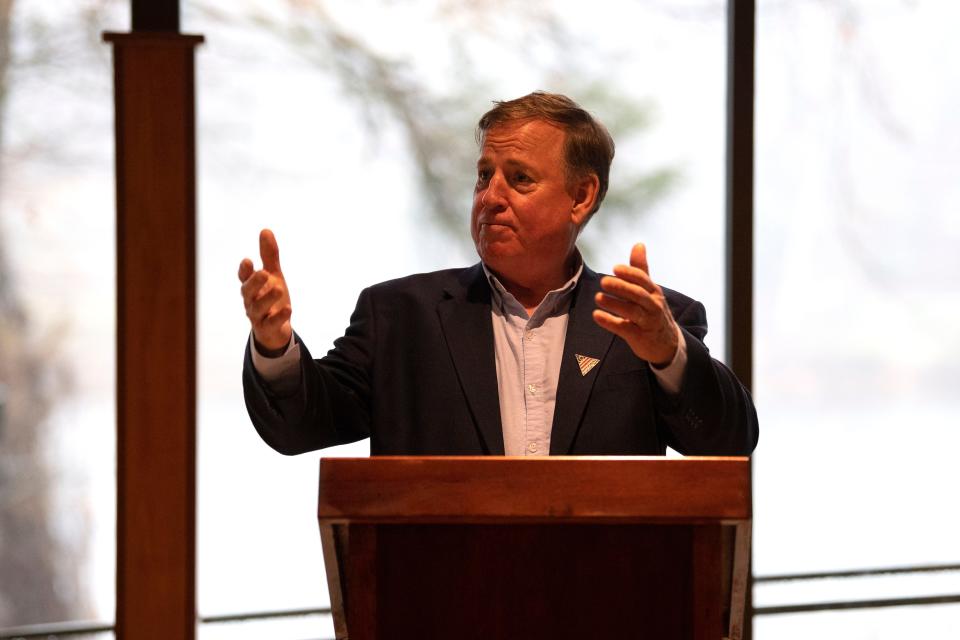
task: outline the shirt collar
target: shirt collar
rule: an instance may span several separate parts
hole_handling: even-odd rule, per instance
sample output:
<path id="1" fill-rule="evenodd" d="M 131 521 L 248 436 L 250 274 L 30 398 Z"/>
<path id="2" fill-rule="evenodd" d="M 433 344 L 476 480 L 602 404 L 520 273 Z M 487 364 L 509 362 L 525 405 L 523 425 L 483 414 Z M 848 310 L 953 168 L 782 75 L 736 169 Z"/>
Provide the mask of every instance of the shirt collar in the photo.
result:
<path id="1" fill-rule="evenodd" d="M 584 265 L 580 252 L 576 249 L 575 258 L 576 268 L 571 278 L 565 282 L 562 286 L 547 293 L 536 310 L 533 317 L 540 317 L 560 313 L 568 307 L 573 291 L 576 286 L 583 271 Z M 506 290 L 496 275 L 489 269 L 485 263 L 481 263 L 483 269 L 490 284 L 493 303 L 503 311 L 517 313 L 523 316 L 527 316 L 526 311 L 510 292 Z"/>

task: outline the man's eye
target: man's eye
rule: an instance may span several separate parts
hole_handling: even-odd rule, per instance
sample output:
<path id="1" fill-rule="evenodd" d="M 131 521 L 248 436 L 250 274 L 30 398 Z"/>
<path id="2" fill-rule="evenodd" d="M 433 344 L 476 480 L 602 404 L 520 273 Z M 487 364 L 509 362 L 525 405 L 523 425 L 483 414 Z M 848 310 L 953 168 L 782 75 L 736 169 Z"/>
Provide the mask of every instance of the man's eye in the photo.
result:
<path id="1" fill-rule="evenodd" d="M 487 182 L 490 178 L 490 171 L 485 169 L 480 169 L 482 170 L 478 170 L 477 178 L 478 182 Z"/>
<path id="2" fill-rule="evenodd" d="M 516 174 L 515 179 L 516 183 L 526 184 L 532 182 L 532 179 L 526 174 L 521 172 Z"/>

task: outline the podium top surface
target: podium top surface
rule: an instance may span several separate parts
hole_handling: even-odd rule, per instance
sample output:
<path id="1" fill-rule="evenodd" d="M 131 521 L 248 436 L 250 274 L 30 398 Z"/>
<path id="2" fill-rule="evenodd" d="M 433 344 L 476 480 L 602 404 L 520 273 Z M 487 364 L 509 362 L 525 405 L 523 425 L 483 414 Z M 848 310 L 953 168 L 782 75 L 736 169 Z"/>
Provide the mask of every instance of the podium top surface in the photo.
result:
<path id="1" fill-rule="evenodd" d="M 750 462 L 745 457 L 691 457 L 678 459 L 658 457 L 429 457 L 325 458 L 321 460 L 319 514 L 320 523 L 353 522 L 428 522 L 439 523 L 536 522 L 735 523 L 750 519 Z"/>

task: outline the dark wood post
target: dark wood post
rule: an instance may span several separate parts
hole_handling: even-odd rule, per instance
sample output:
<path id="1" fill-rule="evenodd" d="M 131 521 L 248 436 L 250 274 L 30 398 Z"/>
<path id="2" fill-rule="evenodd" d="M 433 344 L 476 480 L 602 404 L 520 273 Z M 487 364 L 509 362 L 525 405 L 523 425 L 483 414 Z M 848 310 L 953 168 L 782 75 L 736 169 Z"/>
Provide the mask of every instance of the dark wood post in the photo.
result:
<path id="1" fill-rule="evenodd" d="M 203 38 L 166 32 L 104 35 L 113 46 L 115 77 L 117 220 L 117 427 L 118 431 L 117 558 L 117 607 L 116 636 L 121 639 L 194 639 L 196 626 L 195 579 L 196 324 L 195 319 L 195 171 L 194 48 Z"/>
<path id="2" fill-rule="evenodd" d="M 753 348 L 754 324 L 753 320 L 754 208 L 754 117 L 755 83 L 755 36 L 756 0 L 729 0 L 727 16 L 727 135 L 726 200 L 726 332 L 727 362 L 747 389 L 753 389 Z M 752 639 L 752 566 L 746 593 L 744 640 Z"/>
<path id="3" fill-rule="evenodd" d="M 748 389 L 752 389 L 753 371 L 753 250 L 754 206 L 754 71 L 755 10 L 754 0 L 730 0 L 728 5 L 727 50 L 727 156 L 726 179 L 726 331 L 727 361 L 740 380 Z"/>

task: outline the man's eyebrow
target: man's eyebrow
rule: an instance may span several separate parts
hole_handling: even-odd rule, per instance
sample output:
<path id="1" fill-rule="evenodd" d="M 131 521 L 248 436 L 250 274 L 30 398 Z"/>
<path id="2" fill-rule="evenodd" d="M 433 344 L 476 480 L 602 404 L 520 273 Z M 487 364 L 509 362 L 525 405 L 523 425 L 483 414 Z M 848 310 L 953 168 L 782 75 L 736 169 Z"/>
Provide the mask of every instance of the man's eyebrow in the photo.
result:
<path id="1" fill-rule="evenodd" d="M 522 169 L 529 172 L 534 171 L 534 166 L 519 159 L 509 158 L 503 161 L 504 166 L 509 169 Z M 494 162 L 488 157 L 482 156 L 477 160 L 476 165 L 478 168 L 491 165 Z"/>
<path id="2" fill-rule="evenodd" d="M 510 168 L 516 168 L 523 169 L 527 171 L 533 170 L 533 166 L 531 164 L 524 162 L 520 160 L 512 159 L 507 159 L 504 163 L 504 165 Z"/>

